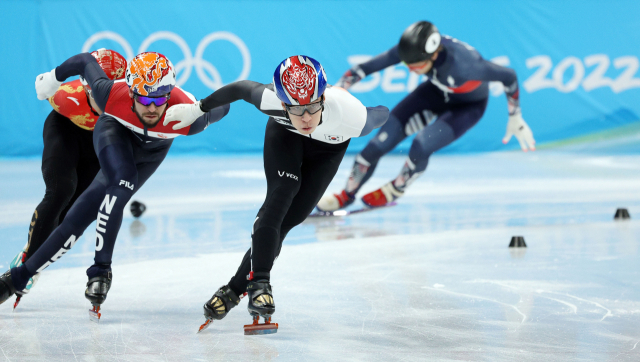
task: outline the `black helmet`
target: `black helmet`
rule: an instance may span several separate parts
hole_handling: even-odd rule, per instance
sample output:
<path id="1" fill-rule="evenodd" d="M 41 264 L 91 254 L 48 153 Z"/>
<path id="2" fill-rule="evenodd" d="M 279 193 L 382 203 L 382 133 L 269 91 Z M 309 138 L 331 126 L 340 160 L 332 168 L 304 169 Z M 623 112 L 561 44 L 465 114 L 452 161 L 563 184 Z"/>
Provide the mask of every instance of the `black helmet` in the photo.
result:
<path id="1" fill-rule="evenodd" d="M 441 42 L 441 37 L 439 32 L 435 25 L 427 21 L 419 21 L 409 26 L 403 33 L 399 42 L 398 50 L 401 60 L 408 64 L 419 62 L 429 59 L 433 53 L 437 51 Z"/>

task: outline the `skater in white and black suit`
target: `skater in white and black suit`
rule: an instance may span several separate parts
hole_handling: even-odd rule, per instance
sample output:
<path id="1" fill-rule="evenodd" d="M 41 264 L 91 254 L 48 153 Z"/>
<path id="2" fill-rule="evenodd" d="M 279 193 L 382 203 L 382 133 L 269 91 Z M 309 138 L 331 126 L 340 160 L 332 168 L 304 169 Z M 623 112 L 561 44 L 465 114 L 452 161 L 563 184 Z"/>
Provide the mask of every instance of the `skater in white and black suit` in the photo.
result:
<path id="1" fill-rule="evenodd" d="M 176 127 L 186 126 L 204 112 L 241 99 L 251 104 L 270 117 L 267 123 L 264 146 L 264 166 L 267 183 L 267 195 L 253 225 L 252 246 L 247 252 L 236 274 L 227 285 L 221 287 L 204 306 L 205 316 L 209 319 L 222 319 L 240 300 L 239 296 L 249 291 L 249 310 L 252 315 L 270 316 L 275 310 L 270 285 L 270 273 L 274 261 L 280 252 L 283 240 L 291 229 L 302 222 L 309 215 L 335 175 L 351 138 L 366 135 L 386 122 L 390 110 L 384 106 L 367 107 L 342 88 L 328 86 L 324 69 L 316 60 L 306 56 L 293 56 L 284 60 L 276 69 L 272 84 L 263 84 L 251 81 L 239 81 L 221 88 L 197 104 L 174 107 L 168 110 L 165 123 L 182 120 Z"/>

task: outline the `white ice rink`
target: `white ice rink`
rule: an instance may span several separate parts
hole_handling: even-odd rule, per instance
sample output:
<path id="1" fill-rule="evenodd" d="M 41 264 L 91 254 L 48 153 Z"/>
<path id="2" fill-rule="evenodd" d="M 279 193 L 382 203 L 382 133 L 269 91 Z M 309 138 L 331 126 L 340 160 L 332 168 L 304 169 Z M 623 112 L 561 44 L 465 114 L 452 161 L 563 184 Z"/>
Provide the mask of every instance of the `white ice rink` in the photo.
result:
<path id="1" fill-rule="evenodd" d="M 277 335 L 244 336 L 242 326 L 251 322 L 244 302 L 201 334 L 195 334 L 203 319 L 202 304 L 233 275 L 250 243 L 250 228 L 266 191 L 261 157 L 170 158 L 133 199 L 144 202 L 149 210 L 137 221 L 127 211 L 114 252 L 114 279 L 99 325 L 88 321 L 89 302 L 84 299 L 85 269 L 92 263 L 95 229 L 92 225 L 71 252 L 46 270 L 33 290 L 13 313 L 13 297 L 0 307 L 0 361 L 545 361 L 640 361 L 640 156 L 605 156 L 538 151 L 531 153 L 509 152 L 461 156 L 434 156 L 427 172 L 411 187 L 398 206 L 347 217 L 308 220 L 290 233 L 271 275 L 277 309 L 272 319 L 280 325 Z M 45 193 L 38 160 L 0 161 L 0 270 L 6 270 L 10 260 L 26 242 L 31 213 Z M 364 192 L 378 187 L 398 174 L 404 158 L 384 157 Z M 329 191 L 336 191 L 344 185 L 353 157 L 347 157 Z M 507 246 L 512 235 L 524 235 L 528 248 L 511 251 Z M 627 207 L 633 219 L 615 223 L 613 216 L 617 207 Z"/>

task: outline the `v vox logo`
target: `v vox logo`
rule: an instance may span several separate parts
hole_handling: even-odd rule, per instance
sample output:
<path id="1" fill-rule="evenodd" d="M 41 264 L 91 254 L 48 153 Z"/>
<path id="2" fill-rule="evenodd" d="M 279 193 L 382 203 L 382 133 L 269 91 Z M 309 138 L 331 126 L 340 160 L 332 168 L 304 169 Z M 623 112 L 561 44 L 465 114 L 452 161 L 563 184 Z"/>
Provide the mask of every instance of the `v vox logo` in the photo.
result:
<path id="1" fill-rule="evenodd" d="M 281 177 L 285 176 L 293 179 L 297 181 L 298 181 L 298 176 L 295 175 L 287 172 L 283 171 L 282 172 L 278 170 L 278 173 L 280 177 Z"/>
<path id="2" fill-rule="evenodd" d="M 146 38 L 139 47 L 138 52 L 134 54 L 131 46 L 127 40 L 119 34 L 111 31 L 102 31 L 94 34 L 86 40 L 82 48 L 82 52 L 88 52 L 95 43 L 103 39 L 111 40 L 117 42 L 124 50 L 128 61 L 132 59 L 136 54 L 147 51 L 152 43 L 161 40 L 167 40 L 177 45 L 185 57 L 177 63 L 171 58 L 172 62 L 175 66 L 178 75 L 177 85 L 181 86 L 186 83 L 190 76 L 194 67 L 198 77 L 204 85 L 215 91 L 225 85 L 217 68 L 208 61 L 202 58 L 207 47 L 213 42 L 220 40 L 224 40 L 229 42 L 236 46 L 242 56 L 243 61 L 243 65 L 241 73 L 233 82 L 248 79 L 251 68 L 251 56 L 249 50 L 243 40 L 233 33 L 222 31 L 210 33 L 201 40 L 197 47 L 194 55 L 192 55 L 191 49 L 184 39 L 177 34 L 167 31 L 161 31 L 153 33 Z"/>

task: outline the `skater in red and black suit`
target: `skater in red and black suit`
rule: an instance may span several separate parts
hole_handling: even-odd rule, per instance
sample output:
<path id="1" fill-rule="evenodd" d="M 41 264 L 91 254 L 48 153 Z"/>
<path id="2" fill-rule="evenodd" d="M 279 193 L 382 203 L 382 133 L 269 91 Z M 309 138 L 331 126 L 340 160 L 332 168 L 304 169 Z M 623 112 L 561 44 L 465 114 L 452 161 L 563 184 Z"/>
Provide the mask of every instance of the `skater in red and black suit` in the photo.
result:
<path id="1" fill-rule="evenodd" d="M 23 290 L 32 277 L 57 260 L 72 247 L 92 221 L 96 220 L 96 246 L 95 263 L 87 270 L 88 280 L 85 296 L 92 302 L 96 311 L 105 299 L 112 282 L 111 260 L 116 238 L 121 225 L 125 205 L 155 171 L 164 159 L 175 137 L 199 133 L 209 125 L 222 119 L 228 112 L 229 105 L 214 108 L 201 115 L 189 126 L 177 131 L 162 124 L 166 109 L 176 104 L 197 102 L 193 96 L 176 86 L 176 76 L 174 67 L 164 55 L 152 52 L 138 54 L 129 62 L 124 80 L 110 80 L 93 57 L 86 52 L 72 57 L 50 72 L 39 75 L 36 79 L 36 90 L 39 99 L 49 98 L 69 76 L 81 75 L 89 85 L 96 104 L 104 111 L 96 123 L 93 134 L 93 145 L 101 168 L 89 186 L 70 208 L 61 224 L 55 229 L 39 249 L 23 264 L 7 272 L 0 277 L 0 304 L 18 290 Z"/>
<path id="2" fill-rule="evenodd" d="M 33 214 L 29 229 L 28 240 L 25 246 L 11 262 L 10 267 L 17 267 L 32 256 L 64 218 L 71 206 L 93 180 L 100 168 L 98 159 L 93 148 L 93 130 L 97 120 L 102 111 L 93 98 L 90 87 L 83 78 L 62 84 L 51 98 L 47 98 L 53 109 L 44 122 L 43 137 L 44 146 L 41 169 L 46 188 L 44 198 L 36 208 Z M 91 53 L 110 80 L 124 79 L 127 63 L 123 56 L 112 50 L 100 49 Z M 16 307 L 22 295 L 27 294 L 34 285 L 40 275 L 36 273 L 23 290 L 17 292 Z"/>
<path id="3" fill-rule="evenodd" d="M 342 88 L 329 86 L 322 66 L 314 59 L 301 55 L 287 58 L 276 69 L 272 84 L 265 84 L 248 81 L 239 81 L 221 88 L 201 101 L 199 105 L 180 105 L 169 110 L 165 122 L 182 121 L 176 127 L 187 125 L 202 112 L 240 100 L 250 103 L 263 113 L 270 116 L 266 128 L 264 146 L 264 166 L 267 183 L 267 194 L 254 222 L 252 236 L 252 246 L 245 255 L 239 268 L 228 284 L 220 288 L 204 306 L 205 315 L 208 320 L 204 327 L 213 319 L 221 319 L 240 301 L 239 297 L 248 291 L 249 301 L 248 308 L 255 321 L 261 315 L 268 321 L 275 310 L 270 282 L 270 271 L 288 232 L 303 221 L 311 212 L 335 175 L 351 138 L 366 135 L 386 122 L 389 112 L 385 106 L 367 107 Z M 271 332 L 278 330 L 267 326 Z"/>

